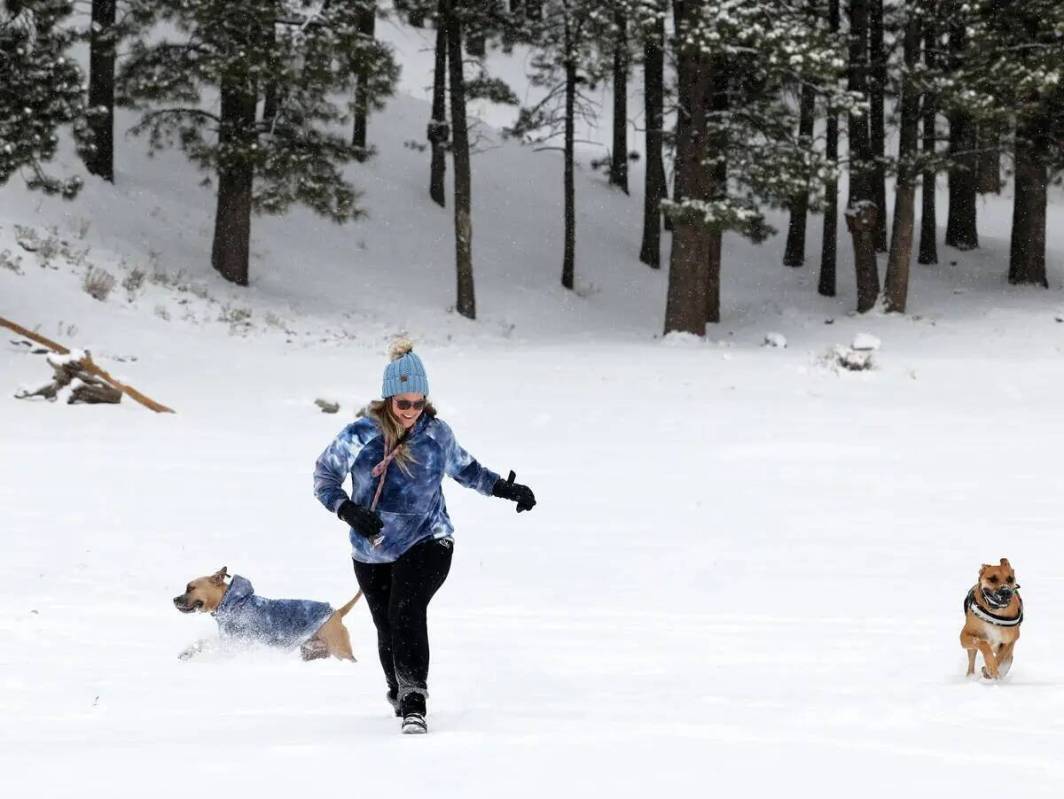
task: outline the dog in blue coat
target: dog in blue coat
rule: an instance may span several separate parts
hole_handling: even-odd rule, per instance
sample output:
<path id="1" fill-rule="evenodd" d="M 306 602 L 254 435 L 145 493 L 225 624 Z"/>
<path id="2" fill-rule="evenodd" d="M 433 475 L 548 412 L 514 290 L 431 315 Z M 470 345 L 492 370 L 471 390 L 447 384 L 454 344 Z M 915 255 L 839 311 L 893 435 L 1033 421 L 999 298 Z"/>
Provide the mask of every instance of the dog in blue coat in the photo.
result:
<path id="1" fill-rule="evenodd" d="M 261 644 L 284 649 L 300 648 L 304 660 L 332 657 L 355 661 L 349 634 L 342 620 L 362 595 L 361 590 L 345 605 L 335 610 L 327 603 L 308 600 L 270 599 L 256 595 L 250 581 L 239 575 L 229 575 L 225 566 L 215 573 L 189 581 L 183 594 L 173 597 L 175 608 L 184 613 L 206 612 L 212 614 L 219 626 L 219 639 L 222 644 L 237 642 Z M 201 641 L 185 650 L 179 657 L 187 659 L 209 648 L 210 644 Z"/>

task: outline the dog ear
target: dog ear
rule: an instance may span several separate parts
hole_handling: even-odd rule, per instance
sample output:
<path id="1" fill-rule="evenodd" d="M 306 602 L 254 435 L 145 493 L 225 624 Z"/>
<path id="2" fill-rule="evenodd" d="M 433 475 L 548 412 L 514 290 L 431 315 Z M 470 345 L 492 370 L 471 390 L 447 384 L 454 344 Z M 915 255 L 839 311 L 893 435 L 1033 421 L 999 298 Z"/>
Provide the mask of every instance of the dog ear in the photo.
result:
<path id="1" fill-rule="evenodd" d="M 1001 558 L 1000 561 L 1000 565 L 1006 567 L 1011 568 L 1011 566 L 1007 558 Z"/>
<path id="2" fill-rule="evenodd" d="M 224 566 L 216 572 L 211 578 L 213 582 L 220 583 L 224 583 L 225 578 L 228 576 L 227 568 L 228 567 Z"/>
<path id="3" fill-rule="evenodd" d="M 981 577 L 984 572 L 993 567 L 989 564 L 985 564 L 985 563 L 981 565 L 979 573 Z"/>

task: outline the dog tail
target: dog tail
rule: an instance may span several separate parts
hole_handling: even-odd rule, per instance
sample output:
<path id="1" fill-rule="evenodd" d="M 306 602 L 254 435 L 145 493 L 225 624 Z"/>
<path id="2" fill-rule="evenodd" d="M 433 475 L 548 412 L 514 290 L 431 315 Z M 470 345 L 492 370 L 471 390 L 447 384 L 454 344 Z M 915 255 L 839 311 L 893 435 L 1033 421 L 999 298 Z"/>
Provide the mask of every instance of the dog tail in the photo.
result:
<path id="1" fill-rule="evenodd" d="M 350 601 L 336 611 L 341 619 L 348 613 L 363 595 L 363 593 L 360 589 L 355 596 Z"/>

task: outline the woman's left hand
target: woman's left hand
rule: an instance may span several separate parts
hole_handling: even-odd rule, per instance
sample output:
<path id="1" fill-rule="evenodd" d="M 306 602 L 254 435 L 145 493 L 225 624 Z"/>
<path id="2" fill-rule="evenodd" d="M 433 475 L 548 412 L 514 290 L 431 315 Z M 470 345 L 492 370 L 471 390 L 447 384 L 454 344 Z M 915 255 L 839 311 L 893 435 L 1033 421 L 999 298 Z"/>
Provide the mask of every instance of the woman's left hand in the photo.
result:
<path id="1" fill-rule="evenodd" d="M 493 496 L 506 499 L 517 503 L 517 512 L 530 511 L 537 503 L 533 492 L 529 487 L 515 482 L 515 472 L 511 470 L 507 480 L 500 479 L 496 481 L 492 491 Z"/>

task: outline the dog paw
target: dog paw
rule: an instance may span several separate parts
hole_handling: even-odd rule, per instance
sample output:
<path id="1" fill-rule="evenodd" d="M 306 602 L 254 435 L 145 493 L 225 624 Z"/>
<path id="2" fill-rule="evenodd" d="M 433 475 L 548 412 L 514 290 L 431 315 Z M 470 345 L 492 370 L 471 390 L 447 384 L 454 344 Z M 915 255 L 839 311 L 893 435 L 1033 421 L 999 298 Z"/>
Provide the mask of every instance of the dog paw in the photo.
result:
<path id="1" fill-rule="evenodd" d="M 184 661 L 190 660 L 204 653 L 210 647 L 205 641 L 197 641 L 196 643 L 192 644 L 178 654 L 178 659 Z"/>
<path id="2" fill-rule="evenodd" d="M 308 661 L 330 657 L 327 644 L 323 641 L 316 639 L 312 639 L 303 643 L 300 648 L 302 659 Z"/>

